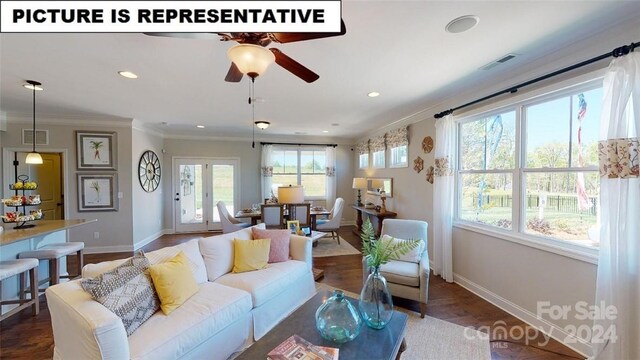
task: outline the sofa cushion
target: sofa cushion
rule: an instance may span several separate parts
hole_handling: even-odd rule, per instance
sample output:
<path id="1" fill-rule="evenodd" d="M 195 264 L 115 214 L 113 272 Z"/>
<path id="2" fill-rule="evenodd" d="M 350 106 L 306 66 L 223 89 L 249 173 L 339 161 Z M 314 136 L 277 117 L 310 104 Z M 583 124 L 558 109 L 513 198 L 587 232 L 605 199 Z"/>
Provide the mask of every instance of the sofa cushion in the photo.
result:
<path id="1" fill-rule="evenodd" d="M 102 274 L 95 278 L 81 280 L 81 285 L 91 296 L 122 319 L 127 335 L 130 335 L 159 309 L 160 303 L 147 270 L 149 266 L 148 260 L 141 251 L 139 253 L 111 271 Z"/>
<path id="2" fill-rule="evenodd" d="M 309 271 L 306 263 L 301 261 L 293 260 L 270 264 L 268 268 L 256 271 L 241 273 L 229 273 L 218 278 L 216 283 L 240 289 L 251 293 L 254 308 L 259 306 L 267 302 L 281 293 L 297 281 Z"/>
<path id="3" fill-rule="evenodd" d="M 420 286 L 419 268 L 419 264 L 413 262 L 409 262 L 396 260 L 392 260 L 387 263 L 380 266 L 380 274 L 385 277 L 388 282 L 410 286 L 414 286 L 416 287 Z"/>
<path id="4" fill-rule="evenodd" d="M 169 315 L 165 315 L 161 312 L 156 313 L 134 333 L 129 337 L 130 359 L 177 359 L 182 357 L 202 343 L 244 316 L 251 311 L 251 297 L 247 292 L 213 283 L 199 284 L 199 291 Z"/>
<path id="5" fill-rule="evenodd" d="M 289 252 L 291 232 L 287 229 L 279 230 L 267 230 L 252 228 L 252 233 L 253 239 L 271 239 L 269 255 L 269 263 L 288 261 L 289 257 Z"/>
<path id="6" fill-rule="evenodd" d="M 165 262 L 158 264 L 149 266 L 149 272 L 153 280 L 153 284 L 158 294 L 161 304 L 161 308 L 164 314 L 169 314 L 182 305 L 185 301 L 196 293 L 199 289 L 189 267 L 189 261 L 184 252 L 180 251 L 175 257 Z"/>
<path id="7" fill-rule="evenodd" d="M 234 261 L 233 272 L 238 273 L 250 271 L 259 270 L 266 268 L 268 264 L 270 245 L 271 239 L 255 239 L 251 241 L 245 240 L 234 239 Z"/>
<path id="8" fill-rule="evenodd" d="M 207 281 L 207 272 L 204 261 L 200 253 L 199 244 L 199 239 L 194 239 L 175 246 L 162 248 L 145 254 L 151 265 L 161 263 L 174 257 L 178 252 L 183 251 L 190 261 L 190 267 L 197 283 L 202 283 Z M 95 264 L 87 264 L 82 268 L 82 278 L 92 278 L 111 270 L 128 260 L 129 259 L 118 259 L 120 260 L 106 261 Z"/>
<path id="9" fill-rule="evenodd" d="M 203 238 L 199 240 L 201 254 L 204 260 L 209 281 L 213 281 L 223 275 L 232 271 L 234 258 L 233 241 L 236 238 L 242 240 L 252 240 L 252 231 L 250 227 L 233 232 L 225 234 Z"/>
<path id="10" fill-rule="evenodd" d="M 405 254 L 398 257 L 394 260 L 399 260 L 401 261 L 419 263 L 421 259 L 423 253 L 425 249 L 424 248 L 425 242 L 421 241 L 418 245 L 411 250 Z M 407 240 L 392 237 L 388 235 L 384 234 L 380 240 L 384 242 L 392 242 L 394 245 L 403 242 Z"/>

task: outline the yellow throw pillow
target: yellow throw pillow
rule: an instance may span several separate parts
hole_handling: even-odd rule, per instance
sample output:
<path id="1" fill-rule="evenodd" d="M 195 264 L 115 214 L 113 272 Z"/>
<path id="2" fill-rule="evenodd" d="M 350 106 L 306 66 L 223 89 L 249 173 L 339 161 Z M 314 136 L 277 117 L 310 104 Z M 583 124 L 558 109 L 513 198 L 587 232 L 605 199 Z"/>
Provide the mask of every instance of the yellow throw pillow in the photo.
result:
<path id="1" fill-rule="evenodd" d="M 180 306 L 193 295 L 198 292 L 199 288 L 190 269 L 189 261 L 183 251 L 180 251 L 175 257 L 165 262 L 150 266 L 149 271 L 155 288 L 161 303 L 161 309 L 165 315 L 169 314 Z"/>
<path id="2" fill-rule="evenodd" d="M 270 239 L 244 240 L 234 239 L 234 261 L 233 272 L 238 273 L 263 269 L 267 267 L 270 249 Z"/>

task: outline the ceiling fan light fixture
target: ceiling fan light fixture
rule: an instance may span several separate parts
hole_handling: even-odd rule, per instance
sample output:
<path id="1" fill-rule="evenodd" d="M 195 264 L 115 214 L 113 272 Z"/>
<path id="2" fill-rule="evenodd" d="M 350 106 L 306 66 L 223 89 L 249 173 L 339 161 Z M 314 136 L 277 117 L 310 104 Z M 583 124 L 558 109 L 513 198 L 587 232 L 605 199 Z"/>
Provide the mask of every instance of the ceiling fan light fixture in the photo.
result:
<path id="1" fill-rule="evenodd" d="M 275 62 L 275 55 L 270 51 L 262 46 L 251 44 L 239 44 L 228 49 L 227 54 L 229 58 L 237 67 L 239 71 L 253 78 L 263 74 L 269 65 Z"/>
<path id="2" fill-rule="evenodd" d="M 255 121 L 254 123 L 258 128 L 262 130 L 266 129 L 270 126 L 270 122 L 266 121 Z"/>

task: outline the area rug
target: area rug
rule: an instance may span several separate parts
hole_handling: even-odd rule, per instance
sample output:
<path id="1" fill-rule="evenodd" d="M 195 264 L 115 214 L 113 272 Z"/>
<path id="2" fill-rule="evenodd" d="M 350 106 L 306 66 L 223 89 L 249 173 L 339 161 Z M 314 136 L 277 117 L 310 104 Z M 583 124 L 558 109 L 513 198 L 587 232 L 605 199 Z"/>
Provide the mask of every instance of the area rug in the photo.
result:
<path id="1" fill-rule="evenodd" d="M 327 236 L 318 240 L 318 245 L 312 248 L 312 253 L 313 257 L 327 257 L 331 256 L 354 255 L 358 255 L 362 253 L 359 251 L 342 238 L 340 238 L 340 244 L 337 243 L 337 241 L 329 236 Z"/>
<path id="2" fill-rule="evenodd" d="M 439 360 L 491 360 L 491 353 L 489 339 L 487 334 L 428 316 L 422 319 L 418 313 L 395 306 L 395 310 L 408 314 L 408 321 L 405 336 L 407 348 L 402 355 L 402 359 Z M 332 291 L 336 288 L 316 282 L 316 289 Z M 345 295 L 356 298 L 360 295 L 345 291 Z"/>

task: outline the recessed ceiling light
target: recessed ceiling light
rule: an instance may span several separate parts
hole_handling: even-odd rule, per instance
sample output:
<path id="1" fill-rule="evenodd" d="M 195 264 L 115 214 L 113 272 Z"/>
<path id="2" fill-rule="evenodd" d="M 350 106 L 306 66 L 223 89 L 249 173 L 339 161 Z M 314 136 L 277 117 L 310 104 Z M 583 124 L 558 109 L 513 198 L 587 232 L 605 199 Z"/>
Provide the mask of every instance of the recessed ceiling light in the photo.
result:
<path id="1" fill-rule="evenodd" d="M 328 133 L 330 131 L 326 130 L 321 131 L 324 133 Z"/>
<path id="2" fill-rule="evenodd" d="M 129 71 L 119 71 L 118 74 L 126 78 L 133 79 L 137 79 L 138 77 L 139 76 L 134 73 Z"/>
<path id="3" fill-rule="evenodd" d="M 377 97 L 381 94 L 378 92 L 372 91 L 374 92 L 369 92 L 367 95 L 367 96 L 372 98 Z"/>
<path id="4" fill-rule="evenodd" d="M 43 91 L 43 88 L 39 85 L 33 85 L 28 83 L 23 85 L 26 89 L 39 91 Z"/>
<path id="5" fill-rule="evenodd" d="M 476 26 L 479 22 L 479 17 L 474 15 L 466 15 L 457 18 L 453 20 L 446 25 L 445 30 L 450 33 L 461 33 L 469 30 Z"/>
<path id="6" fill-rule="evenodd" d="M 197 128 L 202 129 L 206 127 L 203 125 L 196 125 Z"/>

